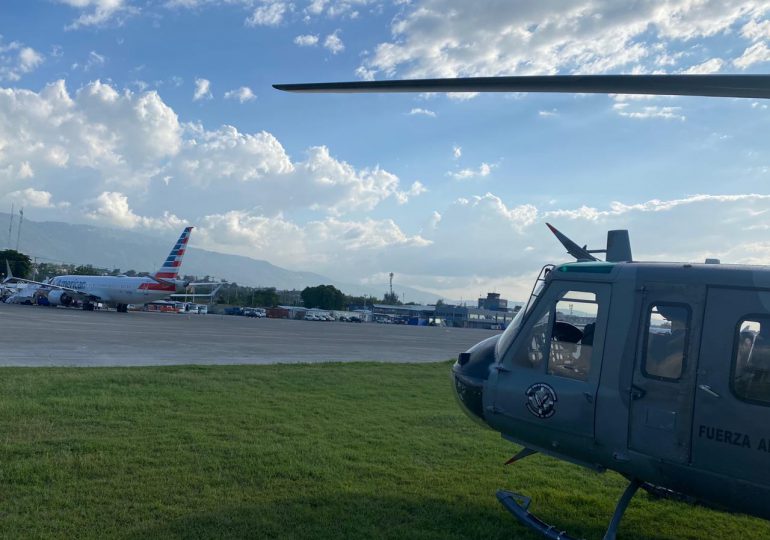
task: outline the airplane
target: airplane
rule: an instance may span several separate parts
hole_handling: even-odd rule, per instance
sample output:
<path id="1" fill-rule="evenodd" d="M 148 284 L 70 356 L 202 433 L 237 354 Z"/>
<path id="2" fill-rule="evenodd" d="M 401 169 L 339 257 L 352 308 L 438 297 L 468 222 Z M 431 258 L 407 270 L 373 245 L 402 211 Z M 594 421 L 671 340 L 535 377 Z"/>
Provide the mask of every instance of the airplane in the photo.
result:
<path id="1" fill-rule="evenodd" d="M 116 305 L 118 312 L 127 312 L 128 304 L 143 304 L 162 299 L 176 292 L 182 292 L 191 284 L 178 279 L 179 270 L 187 245 L 193 227 L 186 227 L 173 247 L 160 269 L 152 275 L 144 277 L 77 275 L 56 276 L 45 282 L 41 282 L 14 277 L 11 272 L 10 266 L 6 260 L 7 276 L 2 283 L 26 283 L 49 289 L 48 298 L 49 304 L 55 306 L 59 305 L 68 306 L 77 301 L 82 301 L 83 310 L 94 311 L 96 301 Z"/>
<path id="2" fill-rule="evenodd" d="M 506 464 L 540 453 L 600 472 L 614 470 L 629 480 L 605 531 L 604 540 L 615 540 L 623 513 L 639 487 L 655 495 L 770 519 L 770 327 L 770 267 L 721 264 L 713 258 L 701 263 L 634 262 L 627 230 L 608 231 L 606 248 L 594 251 L 573 241 L 550 224 L 549 228 L 576 262 L 544 265 L 536 280 L 529 299 L 503 333 L 484 340 L 459 355 L 451 370 L 454 392 L 463 410 L 474 420 L 500 433 L 504 439 L 522 447 Z M 272 85 L 279 90 L 295 92 L 563 92 L 699 96 L 769 99 L 770 75 L 570 75 L 341 82 Z M 497 499 L 522 524 L 552 540 L 569 540 L 573 537 L 531 514 L 529 497 L 499 489 Z M 604 252 L 604 262 L 595 256 Z"/>

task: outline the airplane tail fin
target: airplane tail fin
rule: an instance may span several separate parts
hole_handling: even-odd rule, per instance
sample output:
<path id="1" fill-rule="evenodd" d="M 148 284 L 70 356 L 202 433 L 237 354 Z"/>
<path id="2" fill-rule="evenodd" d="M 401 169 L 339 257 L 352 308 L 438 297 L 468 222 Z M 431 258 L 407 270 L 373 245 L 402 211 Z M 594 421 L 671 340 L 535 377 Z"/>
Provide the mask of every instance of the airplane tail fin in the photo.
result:
<path id="1" fill-rule="evenodd" d="M 162 280 L 172 280 L 177 279 L 183 256 L 186 251 L 189 238 L 193 227 L 186 227 L 169 254 L 162 266 L 152 277 Z"/>
<path id="2" fill-rule="evenodd" d="M 12 279 L 14 279 L 10 266 L 9 262 L 6 258 L 5 262 L 6 264 L 6 275 L 3 281 L 3 283 L 7 282 Z"/>

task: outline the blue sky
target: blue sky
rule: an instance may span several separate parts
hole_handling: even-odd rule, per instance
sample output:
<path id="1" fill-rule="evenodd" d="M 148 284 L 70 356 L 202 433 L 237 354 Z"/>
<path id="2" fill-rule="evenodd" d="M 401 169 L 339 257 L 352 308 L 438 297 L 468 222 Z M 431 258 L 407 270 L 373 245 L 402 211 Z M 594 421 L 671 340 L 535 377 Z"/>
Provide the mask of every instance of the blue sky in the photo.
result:
<path id="1" fill-rule="evenodd" d="M 185 222 L 197 226 L 192 245 L 265 259 L 291 269 L 312 270 L 349 281 L 384 284 L 388 271 L 396 272 L 396 281 L 456 299 L 494 290 L 521 299 L 541 264 L 563 258 L 543 223 L 549 220 L 582 243 L 601 244 L 607 228 L 629 228 L 638 257 L 684 260 L 715 256 L 734 262 L 768 263 L 770 256 L 768 102 L 732 99 L 545 95 L 291 95 L 272 90 L 271 83 L 446 76 L 576 73 L 767 73 L 770 66 L 770 3 L 757 1 L 647 1 L 580 0 L 572 2 L 422 0 L 386 2 L 367 0 L 286 1 L 280 0 L 96 0 L 10 1 L 0 11 L 0 208 L 23 205 L 29 219 L 93 223 L 171 237 Z"/>

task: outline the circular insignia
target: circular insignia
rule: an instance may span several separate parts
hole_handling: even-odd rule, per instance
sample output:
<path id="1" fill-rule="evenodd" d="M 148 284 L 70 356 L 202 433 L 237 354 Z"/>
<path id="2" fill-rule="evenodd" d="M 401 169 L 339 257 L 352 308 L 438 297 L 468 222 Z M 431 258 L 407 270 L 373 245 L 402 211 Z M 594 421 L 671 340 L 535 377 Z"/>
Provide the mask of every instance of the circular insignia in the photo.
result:
<path id="1" fill-rule="evenodd" d="M 530 413 L 537 417 L 542 419 L 549 418 L 555 414 L 555 405 L 557 401 L 557 396 L 552 387 L 544 383 L 535 383 L 528 388 L 525 393 L 527 397 L 526 406 Z"/>

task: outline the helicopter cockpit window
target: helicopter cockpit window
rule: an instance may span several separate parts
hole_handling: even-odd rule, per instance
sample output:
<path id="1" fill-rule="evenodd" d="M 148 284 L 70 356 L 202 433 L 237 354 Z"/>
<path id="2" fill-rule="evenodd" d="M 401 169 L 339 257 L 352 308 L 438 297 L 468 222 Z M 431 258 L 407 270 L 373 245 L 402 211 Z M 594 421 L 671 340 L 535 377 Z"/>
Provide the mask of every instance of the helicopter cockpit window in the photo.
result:
<path id="1" fill-rule="evenodd" d="M 740 399 L 770 404 L 770 319 L 761 318 L 743 319 L 738 326 L 738 332 L 732 384 L 733 391 Z"/>
<path id="2" fill-rule="evenodd" d="M 687 305 L 657 304 L 651 306 L 649 313 L 647 329 L 647 337 L 644 355 L 643 374 L 648 377 L 674 381 L 680 378 L 684 370 L 686 355 L 686 349 L 690 320 L 690 309 Z"/>
<path id="3" fill-rule="evenodd" d="M 530 334 L 525 342 L 527 346 L 520 349 L 515 355 L 513 361 L 517 366 L 535 369 L 542 366 L 542 362 L 548 350 L 548 338 L 549 330 L 550 312 L 546 312 L 534 325 L 530 331 Z"/>
<path id="4" fill-rule="evenodd" d="M 595 292 L 567 291 L 555 305 L 555 317 L 552 332 L 551 345 L 548 362 L 548 373 L 559 376 L 586 381 L 590 372 L 594 333 L 596 325 L 598 310 L 598 305 Z"/>

